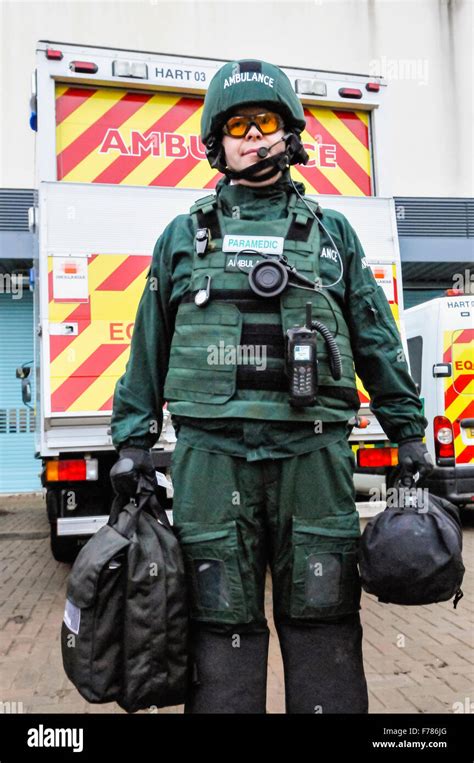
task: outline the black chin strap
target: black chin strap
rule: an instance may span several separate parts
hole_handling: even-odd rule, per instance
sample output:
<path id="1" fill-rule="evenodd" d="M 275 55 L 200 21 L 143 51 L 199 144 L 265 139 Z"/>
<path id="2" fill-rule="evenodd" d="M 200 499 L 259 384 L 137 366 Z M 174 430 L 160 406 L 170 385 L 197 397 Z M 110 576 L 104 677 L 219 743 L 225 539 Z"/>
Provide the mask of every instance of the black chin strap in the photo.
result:
<path id="1" fill-rule="evenodd" d="M 225 169 L 225 175 L 232 180 L 249 179 L 256 183 L 265 181 L 273 177 L 279 172 L 284 172 L 289 166 L 289 158 L 286 151 L 285 151 L 262 160 L 252 165 L 241 171 L 235 171 L 228 168 Z M 262 173 L 256 177 L 257 173 Z M 263 173 L 262 170 L 268 170 Z"/>
<path id="2" fill-rule="evenodd" d="M 285 151 L 279 153 L 260 160 L 242 171 L 235 171 L 226 166 L 224 152 L 221 141 L 215 136 L 210 136 L 206 145 L 206 154 L 211 167 L 215 168 L 224 174 L 231 180 L 249 179 L 254 183 L 259 184 L 273 177 L 280 172 L 284 173 L 291 164 L 307 164 L 309 157 L 304 148 L 299 133 L 291 131 L 282 137 L 285 143 Z"/>

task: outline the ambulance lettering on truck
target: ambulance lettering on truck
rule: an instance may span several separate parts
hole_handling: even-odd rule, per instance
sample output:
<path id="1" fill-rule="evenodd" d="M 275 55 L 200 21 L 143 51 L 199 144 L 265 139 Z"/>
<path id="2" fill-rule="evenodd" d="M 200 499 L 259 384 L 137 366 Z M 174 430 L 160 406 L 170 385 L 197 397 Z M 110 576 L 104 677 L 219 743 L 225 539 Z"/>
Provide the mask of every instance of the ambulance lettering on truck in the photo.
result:
<path id="1" fill-rule="evenodd" d="M 57 559 L 71 560 L 81 542 L 107 520 L 112 498 L 109 471 L 116 458 L 109 431 L 115 383 L 124 372 L 137 308 L 156 239 L 173 216 L 187 212 L 195 200 L 213 191 L 221 175 L 208 164 L 199 135 L 203 98 L 211 78 L 224 61 L 86 46 L 39 41 L 32 92 L 32 128 L 37 130 L 36 175 L 39 203 L 31 218 L 39 238 L 35 300 L 37 391 L 37 452 L 42 460 L 53 553 Z M 364 266 L 372 267 L 402 329 L 401 272 L 395 213 L 383 157 L 387 115 L 384 107 L 386 85 L 381 77 L 293 68 L 284 68 L 304 105 L 307 127 L 301 138 L 310 157 L 308 165 L 291 168 L 294 179 L 304 183 L 308 196 L 316 195 L 321 205 L 342 211 L 360 234 L 367 257 Z M 367 492 L 372 483 L 368 468 L 394 466 L 397 456 L 370 410 L 368 396 L 359 381 L 361 408 L 351 437 Z M 166 470 L 175 439 L 165 411 L 164 433 L 153 453 L 158 470 Z M 334 258 L 333 250 L 327 249 L 322 256 Z M 373 156 L 376 145 L 381 157 Z"/>
<path id="2" fill-rule="evenodd" d="M 427 485 L 434 493 L 446 498 L 461 507 L 474 502 L 474 299 L 453 289 L 444 296 L 421 304 L 406 311 L 405 319 L 412 373 L 420 388 L 420 395 L 424 402 L 424 412 L 428 421 L 427 444 L 435 464 L 434 472 L 428 478 Z"/>

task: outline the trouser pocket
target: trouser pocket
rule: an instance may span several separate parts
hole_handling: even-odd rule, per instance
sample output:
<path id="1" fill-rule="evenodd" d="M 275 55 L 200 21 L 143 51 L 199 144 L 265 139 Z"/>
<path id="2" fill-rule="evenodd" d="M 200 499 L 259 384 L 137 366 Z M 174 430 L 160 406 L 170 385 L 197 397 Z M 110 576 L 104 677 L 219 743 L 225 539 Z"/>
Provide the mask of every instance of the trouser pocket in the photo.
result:
<path id="1" fill-rule="evenodd" d="M 236 523 L 232 520 L 218 525 L 188 522 L 181 524 L 176 528 L 185 560 L 191 595 L 191 617 L 199 621 L 235 624 L 248 622 L 248 614 L 243 587 L 239 559 Z"/>
<path id="2" fill-rule="evenodd" d="M 354 513 L 344 515 L 323 517 L 317 520 L 309 520 L 293 517 L 292 541 L 293 545 L 293 559 L 291 601 L 291 616 L 296 618 L 313 619 L 320 619 L 336 617 L 359 611 L 361 590 L 357 562 L 357 550 L 360 533 L 358 513 Z"/>

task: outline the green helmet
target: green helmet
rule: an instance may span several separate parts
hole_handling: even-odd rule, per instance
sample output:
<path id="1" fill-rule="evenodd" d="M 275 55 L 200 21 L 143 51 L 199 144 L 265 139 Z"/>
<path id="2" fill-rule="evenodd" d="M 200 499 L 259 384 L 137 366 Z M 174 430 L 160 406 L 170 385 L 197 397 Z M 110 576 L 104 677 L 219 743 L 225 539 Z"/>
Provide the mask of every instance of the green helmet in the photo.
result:
<path id="1" fill-rule="evenodd" d="M 221 67 L 211 80 L 205 99 L 201 122 L 201 140 L 209 148 L 221 139 L 221 129 L 233 110 L 239 106 L 255 104 L 262 105 L 280 114 L 284 118 L 286 128 L 300 133 L 306 124 L 302 105 L 285 73 L 278 67 L 263 61 L 241 60 L 227 63 Z"/>

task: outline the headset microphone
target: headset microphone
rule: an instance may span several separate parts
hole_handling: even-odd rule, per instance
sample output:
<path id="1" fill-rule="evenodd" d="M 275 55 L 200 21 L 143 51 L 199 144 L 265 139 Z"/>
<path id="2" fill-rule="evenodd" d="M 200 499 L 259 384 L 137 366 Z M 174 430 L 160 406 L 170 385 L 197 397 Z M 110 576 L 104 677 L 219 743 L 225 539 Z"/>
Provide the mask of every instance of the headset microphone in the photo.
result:
<path id="1" fill-rule="evenodd" d="M 286 141 L 289 135 L 285 135 L 280 138 L 280 139 L 270 146 L 268 147 L 262 147 L 256 152 L 259 157 L 263 159 L 266 158 L 272 148 L 280 142 L 282 141 Z"/>

